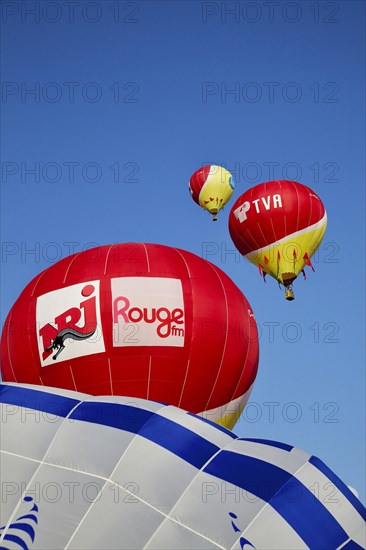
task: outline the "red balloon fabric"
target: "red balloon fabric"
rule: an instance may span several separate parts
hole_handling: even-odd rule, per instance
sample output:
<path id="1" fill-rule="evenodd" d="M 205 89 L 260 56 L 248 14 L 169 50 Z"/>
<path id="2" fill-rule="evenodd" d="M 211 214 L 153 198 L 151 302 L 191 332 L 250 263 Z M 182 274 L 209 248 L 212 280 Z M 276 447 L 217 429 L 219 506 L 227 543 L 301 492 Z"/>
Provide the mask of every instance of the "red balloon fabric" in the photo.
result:
<path id="1" fill-rule="evenodd" d="M 234 204 L 229 215 L 229 229 L 231 237 L 236 247 L 242 255 L 259 250 L 286 237 L 311 228 L 325 217 L 324 205 L 316 193 L 308 187 L 297 182 L 286 180 L 276 180 L 259 184 L 243 193 Z"/>
<path id="2" fill-rule="evenodd" d="M 211 169 L 211 165 L 207 165 L 195 171 L 193 175 L 191 176 L 190 181 L 189 188 L 191 192 L 191 195 L 194 201 L 200 206 L 199 197 L 200 193 L 203 187 L 206 182 L 209 175 Z"/>
<path id="3" fill-rule="evenodd" d="M 145 398 L 175 405 L 195 413 L 211 410 L 233 402 L 244 405 L 256 376 L 259 352 L 257 327 L 250 305 L 243 294 L 222 270 L 190 252 L 156 244 L 128 243 L 102 246 L 67 257 L 48 268 L 29 283 L 11 309 L 4 326 L 1 342 L 1 367 L 3 380 L 45 385 L 98 395 L 111 394 Z"/>

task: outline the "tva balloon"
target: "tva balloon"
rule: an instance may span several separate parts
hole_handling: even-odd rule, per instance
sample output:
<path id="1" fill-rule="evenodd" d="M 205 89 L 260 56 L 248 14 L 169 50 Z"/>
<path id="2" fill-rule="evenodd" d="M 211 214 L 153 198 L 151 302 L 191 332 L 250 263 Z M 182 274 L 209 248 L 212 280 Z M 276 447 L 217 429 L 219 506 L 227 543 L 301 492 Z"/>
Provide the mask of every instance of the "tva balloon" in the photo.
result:
<path id="1" fill-rule="evenodd" d="M 162 549 L 305 550 L 363 549 L 365 542 L 365 508 L 344 483 L 319 459 L 290 445 L 268 440 L 242 439 L 225 429 L 174 407 L 148 401 L 114 396 L 93 397 L 71 391 L 16 385 L 0 385 L 1 439 L 1 473 L 0 546 L 10 550 Z"/>
<path id="2" fill-rule="evenodd" d="M 294 300 L 292 284 L 302 270 L 305 277 L 304 267 L 307 265 L 313 268 L 310 258 L 318 248 L 323 238 L 327 223 L 327 215 L 321 199 L 309 188 L 297 182 L 285 180 L 278 180 L 262 183 L 248 190 L 240 196 L 232 208 L 229 217 L 229 229 L 231 237 L 236 247 L 243 256 L 259 268 L 260 273 L 264 278 L 267 273 L 285 286 L 285 296 L 287 300 Z"/>
<path id="3" fill-rule="evenodd" d="M 121 394 L 151 399 L 182 407 L 194 413 L 204 413 L 206 417 L 231 428 L 240 414 L 248 397 L 257 372 L 259 348 L 256 324 L 250 305 L 243 294 L 223 271 L 192 253 L 162 245 L 130 243 L 98 247 L 63 259 L 41 273 L 27 286 L 13 306 L 5 323 L 1 341 L 1 367 L 3 380 L 47 385 L 95 394 Z"/>
<path id="4" fill-rule="evenodd" d="M 213 216 L 212 220 L 216 222 L 218 213 L 230 199 L 234 191 L 234 183 L 231 173 L 223 167 L 216 165 L 207 165 L 195 171 L 190 179 L 189 188 L 191 195 L 194 201 Z"/>

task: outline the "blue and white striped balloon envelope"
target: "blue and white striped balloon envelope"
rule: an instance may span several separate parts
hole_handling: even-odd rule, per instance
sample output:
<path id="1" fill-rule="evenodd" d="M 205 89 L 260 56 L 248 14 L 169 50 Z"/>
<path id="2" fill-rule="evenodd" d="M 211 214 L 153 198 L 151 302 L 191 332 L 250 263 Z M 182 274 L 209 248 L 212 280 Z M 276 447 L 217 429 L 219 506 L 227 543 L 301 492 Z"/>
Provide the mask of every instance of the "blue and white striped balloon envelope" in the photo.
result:
<path id="1" fill-rule="evenodd" d="M 64 390 L 29 385 L 3 384 L 0 388 L 1 418 L 1 471 L 0 548 L 9 550 L 44 549 L 237 549 L 359 549 L 365 546 L 365 508 L 348 488 L 321 460 L 289 445 L 265 440 L 242 439 L 215 424 L 171 406 L 139 399 L 111 396 L 92 396 Z"/>

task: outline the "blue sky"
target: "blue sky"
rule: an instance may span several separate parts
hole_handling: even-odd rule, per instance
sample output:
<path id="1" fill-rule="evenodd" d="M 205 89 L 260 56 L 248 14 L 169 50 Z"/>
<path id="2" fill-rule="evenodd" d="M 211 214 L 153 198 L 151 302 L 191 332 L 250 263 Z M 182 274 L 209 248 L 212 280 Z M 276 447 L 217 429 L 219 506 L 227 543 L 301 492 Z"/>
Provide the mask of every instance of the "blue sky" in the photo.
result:
<path id="1" fill-rule="evenodd" d="M 365 92 L 365 4 L 361 2 L 236 2 L 164 1 L 114 2 L 107 0 L 66 5 L 62 2 L 2 2 L 2 189 L 1 234 L 2 239 L 1 322 L 27 282 L 57 259 L 97 244 L 132 241 L 155 242 L 187 249 L 211 261 L 227 272 L 251 302 L 259 326 L 261 357 L 258 377 L 248 406 L 235 431 L 242 436 L 268 438 L 288 442 L 320 457 L 348 484 L 357 489 L 365 502 L 365 346 L 364 272 Z M 328 230 L 314 262 L 316 273 L 295 283 L 296 301 L 287 304 L 273 279 L 264 285 L 254 267 L 235 254 L 226 225 L 231 206 L 239 195 L 256 183 L 277 178 L 294 179 L 312 187 L 322 198 L 328 213 Z M 234 197 L 215 224 L 188 196 L 188 178 L 199 167 L 210 162 L 225 165 L 233 174 L 236 185 Z"/>

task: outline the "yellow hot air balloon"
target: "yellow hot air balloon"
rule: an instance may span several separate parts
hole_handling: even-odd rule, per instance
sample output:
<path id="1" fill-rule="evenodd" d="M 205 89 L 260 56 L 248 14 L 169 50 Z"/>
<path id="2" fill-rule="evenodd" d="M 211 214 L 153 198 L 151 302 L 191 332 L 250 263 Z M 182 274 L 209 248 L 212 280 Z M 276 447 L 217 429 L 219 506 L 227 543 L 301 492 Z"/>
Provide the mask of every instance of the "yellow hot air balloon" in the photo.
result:
<path id="1" fill-rule="evenodd" d="M 189 187 L 193 200 L 213 216 L 213 221 L 216 221 L 218 213 L 230 199 L 234 190 L 234 183 L 231 173 L 223 167 L 216 165 L 208 165 L 199 169 L 191 176 L 190 180 Z"/>

